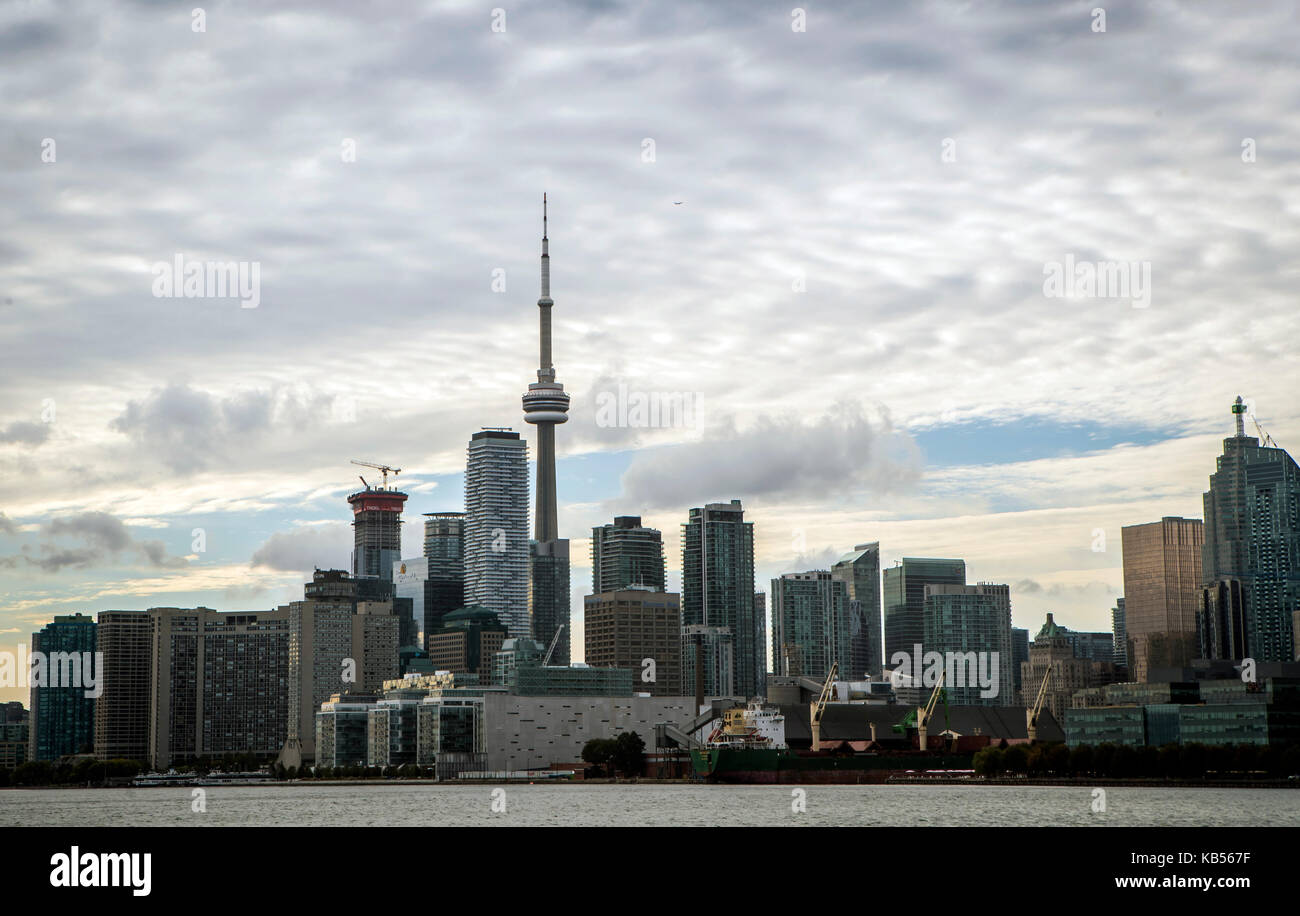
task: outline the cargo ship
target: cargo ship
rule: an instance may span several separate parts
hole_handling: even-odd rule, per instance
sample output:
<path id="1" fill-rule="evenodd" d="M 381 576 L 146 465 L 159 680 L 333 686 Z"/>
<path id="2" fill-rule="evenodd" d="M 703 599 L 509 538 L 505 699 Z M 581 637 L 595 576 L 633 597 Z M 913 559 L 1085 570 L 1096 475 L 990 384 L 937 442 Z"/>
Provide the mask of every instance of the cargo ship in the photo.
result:
<path id="1" fill-rule="evenodd" d="M 909 752 L 844 753 L 839 751 L 795 751 L 785 741 L 784 718 L 779 712 L 756 702 L 726 710 L 720 723 L 703 743 L 689 749 L 695 776 L 708 782 L 749 784 L 810 783 L 835 784 L 877 784 L 887 782 L 892 776 L 931 771 L 967 771 L 971 764 L 971 755 Z"/>

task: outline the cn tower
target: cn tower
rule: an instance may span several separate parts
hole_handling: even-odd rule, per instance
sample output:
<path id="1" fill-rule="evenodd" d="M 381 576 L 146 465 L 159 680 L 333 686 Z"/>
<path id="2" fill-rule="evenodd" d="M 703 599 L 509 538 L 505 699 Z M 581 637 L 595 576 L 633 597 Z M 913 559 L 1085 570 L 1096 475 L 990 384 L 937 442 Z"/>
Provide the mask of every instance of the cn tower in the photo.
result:
<path id="1" fill-rule="evenodd" d="M 555 454 L 555 426 L 567 421 L 570 397 L 557 381 L 552 363 L 550 275 L 547 226 L 547 201 L 544 193 L 541 265 L 541 295 L 538 301 L 540 324 L 540 362 L 536 382 L 530 384 L 522 399 L 525 421 L 536 426 L 538 433 L 536 485 L 535 536 L 530 548 L 529 603 L 530 626 L 533 638 L 547 647 L 546 659 L 560 665 L 569 665 L 570 627 L 570 564 L 569 541 L 558 536 Z"/>
<path id="2" fill-rule="evenodd" d="M 547 201 L 544 193 L 543 208 L 543 230 L 541 258 L 541 295 L 537 303 L 540 317 L 540 366 L 537 372 L 537 383 L 531 383 L 522 398 L 526 422 L 536 425 L 538 432 L 535 521 L 535 537 L 538 542 L 547 543 L 558 539 L 555 458 L 555 425 L 566 422 L 570 397 L 555 379 L 556 374 L 552 364 L 551 317 L 553 302 L 550 296 L 550 269 L 547 230 Z"/>

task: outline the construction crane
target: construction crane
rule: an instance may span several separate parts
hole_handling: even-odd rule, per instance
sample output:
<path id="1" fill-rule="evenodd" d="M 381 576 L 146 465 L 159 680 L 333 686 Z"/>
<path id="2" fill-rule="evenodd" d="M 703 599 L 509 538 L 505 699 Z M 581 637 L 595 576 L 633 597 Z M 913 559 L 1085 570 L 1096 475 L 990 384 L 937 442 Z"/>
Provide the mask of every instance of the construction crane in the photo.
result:
<path id="1" fill-rule="evenodd" d="M 1243 415 L 1249 417 L 1260 438 L 1263 447 L 1282 448 L 1277 442 L 1262 426 L 1248 404 L 1239 395 L 1232 407 L 1232 412 L 1235 416 L 1237 426 L 1236 433 L 1238 438 L 1244 437 L 1244 430 Z"/>
<path id="2" fill-rule="evenodd" d="M 387 478 L 390 473 L 395 477 L 401 472 L 401 468 L 395 468 L 387 465 L 374 462 L 355 459 L 351 459 L 351 463 L 355 465 L 368 467 L 380 470 L 383 477 L 382 489 L 387 489 Z M 362 482 L 370 489 L 363 476 L 361 478 Z"/>
<path id="3" fill-rule="evenodd" d="M 565 624 L 560 624 L 555 633 L 542 663 L 542 667 L 546 667 L 550 662 L 554 652 L 558 644 L 558 641 L 564 628 Z"/>
<path id="4" fill-rule="evenodd" d="M 926 706 L 918 709 L 916 718 L 918 734 L 918 749 L 924 752 L 927 748 L 928 730 L 928 723 L 941 693 L 946 675 L 946 670 L 940 672 L 939 678 Z"/>
<path id="5" fill-rule="evenodd" d="M 821 732 L 821 722 L 827 702 L 833 689 L 838 667 L 837 660 L 833 664 L 823 685 L 818 699 L 811 709 L 810 720 L 812 739 L 811 750 L 818 752 L 821 748 L 820 736 Z"/>
<path id="6" fill-rule="evenodd" d="M 1032 707 L 1026 709 L 1027 737 L 1031 745 L 1037 740 L 1037 727 L 1038 719 L 1047 696 L 1047 690 L 1051 672 L 1051 667 L 1049 664 L 1039 689 L 1036 700 Z"/>

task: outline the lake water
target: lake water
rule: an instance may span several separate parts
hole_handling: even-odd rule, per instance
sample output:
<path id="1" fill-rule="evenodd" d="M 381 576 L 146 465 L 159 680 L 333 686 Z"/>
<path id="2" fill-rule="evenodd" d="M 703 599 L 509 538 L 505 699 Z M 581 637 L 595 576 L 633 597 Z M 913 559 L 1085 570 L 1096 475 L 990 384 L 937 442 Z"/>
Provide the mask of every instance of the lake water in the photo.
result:
<path id="1" fill-rule="evenodd" d="M 1300 790 L 1106 787 L 1104 813 L 1095 813 L 1092 790 L 1086 787 L 980 786 L 812 786 L 804 788 L 803 811 L 792 810 L 800 800 L 791 786 L 655 785 L 341 785 L 299 784 L 243 787 L 205 787 L 206 812 L 193 812 L 193 788 L 0 790 L 0 826 L 852 826 L 1300 826 Z"/>

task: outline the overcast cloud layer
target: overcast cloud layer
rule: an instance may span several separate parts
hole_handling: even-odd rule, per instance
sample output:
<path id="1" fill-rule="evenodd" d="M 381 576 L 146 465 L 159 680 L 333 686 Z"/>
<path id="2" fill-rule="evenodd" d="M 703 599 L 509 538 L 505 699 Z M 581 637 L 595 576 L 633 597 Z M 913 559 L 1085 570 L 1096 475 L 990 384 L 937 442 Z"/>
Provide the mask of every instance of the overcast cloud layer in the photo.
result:
<path id="1" fill-rule="evenodd" d="M 1294 4 L 1107 3 L 1105 32 L 1094 31 L 1094 3 L 809 4 L 806 32 L 793 31 L 790 4 L 524 3 L 505 7 L 505 32 L 493 31 L 492 3 L 206 3 L 205 31 L 194 32 L 190 4 L 17 2 L 0 6 L 0 540 L 0 648 L 17 643 L 55 613 L 170 604 L 260 609 L 297 597 L 312 565 L 347 565 L 351 457 L 373 457 L 404 468 L 409 556 L 419 553 L 418 512 L 461 508 L 465 441 L 479 426 L 522 426 L 519 397 L 535 370 L 540 193 L 549 193 L 556 367 L 575 404 L 559 434 L 561 526 L 584 565 L 590 525 L 637 512 L 664 529 L 673 574 L 686 510 L 707 501 L 743 498 L 759 539 L 759 584 L 877 539 L 885 556 L 965 556 L 972 579 L 1012 582 L 1015 624 L 1036 629 L 1049 609 L 1070 627 L 1104 629 L 1120 585 L 1119 526 L 1174 515 L 1196 516 L 1238 393 L 1283 445 L 1300 445 L 1297 279 L 1300 274 L 1300 34 Z M 152 265 L 185 259 L 258 262 L 261 301 L 155 297 Z M 1045 265 L 1066 260 L 1148 263 L 1151 300 L 1044 296 Z M 650 429 L 601 425 L 595 402 L 621 385 L 628 391 L 688 393 L 699 407 L 689 425 Z M 589 569 L 574 566 L 574 609 L 589 586 Z"/>

